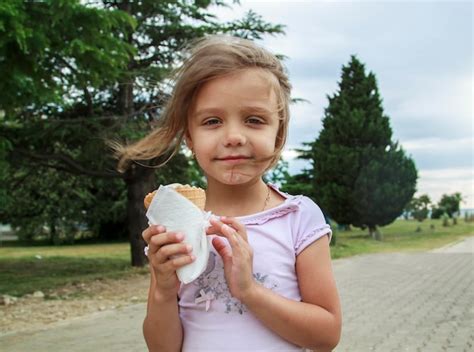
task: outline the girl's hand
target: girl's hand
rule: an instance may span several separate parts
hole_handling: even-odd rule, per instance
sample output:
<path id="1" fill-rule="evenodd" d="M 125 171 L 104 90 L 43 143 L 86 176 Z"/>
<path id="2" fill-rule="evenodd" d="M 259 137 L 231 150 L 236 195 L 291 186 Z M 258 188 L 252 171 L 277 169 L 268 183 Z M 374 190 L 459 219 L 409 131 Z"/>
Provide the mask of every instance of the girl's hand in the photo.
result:
<path id="1" fill-rule="evenodd" d="M 179 289 L 179 280 L 176 274 L 176 270 L 194 261 L 195 257 L 191 254 L 192 250 L 191 246 L 183 243 L 184 235 L 180 233 L 172 232 L 166 232 L 165 226 L 157 225 L 159 226 L 152 225 L 143 231 L 142 235 L 145 241 L 149 245 L 148 254 L 149 262 L 155 276 L 156 282 L 156 288 L 162 295 L 166 296 L 171 295 L 176 296 Z"/>
<path id="2" fill-rule="evenodd" d="M 220 236 L 213 239 L 212 244 L 222 258 L 224 265 L 224 272 L 227 283 L 232 296 L 242 301 L 246 295 L 252 291 L 256 284 L 253 275 L 253 250 L 249 244 L 245 227 L 234 218 L 221 217 L 219 221 L 213 217 L 210 221 L 211 225 L 207 230 L 207 234 L 214 234 Z M 230 247 L 221 237 L 224 237 L 229 241 Z"/>

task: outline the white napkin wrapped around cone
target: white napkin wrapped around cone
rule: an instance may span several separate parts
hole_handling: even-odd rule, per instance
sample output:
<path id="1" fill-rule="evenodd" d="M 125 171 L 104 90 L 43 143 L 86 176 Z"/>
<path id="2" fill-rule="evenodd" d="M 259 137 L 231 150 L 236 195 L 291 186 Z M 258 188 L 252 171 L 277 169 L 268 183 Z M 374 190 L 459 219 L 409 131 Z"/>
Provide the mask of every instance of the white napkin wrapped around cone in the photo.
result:
<path id="1" fill-rule="evenodd" d="M 206 229 L 209 225 L 208 220 L 210 216 L 185 197 L 179 193 L 174 189 L 175 185 L 170 185 L 166 186 L 160 186 L 156 192 L 149 206 L 146 214 L 150 225 L 163 225 L 167 232 L 178 232 L 183 233 L 184 237 L 183 242 L 192 246 L 192 254 L 197 258 L 193 262 L 177 269 L 177 274 L 178 278 L 182 283 L 186 284 L 191 282 L 204 272 L 208 262 L 210 247 L 206 234 Z"/>

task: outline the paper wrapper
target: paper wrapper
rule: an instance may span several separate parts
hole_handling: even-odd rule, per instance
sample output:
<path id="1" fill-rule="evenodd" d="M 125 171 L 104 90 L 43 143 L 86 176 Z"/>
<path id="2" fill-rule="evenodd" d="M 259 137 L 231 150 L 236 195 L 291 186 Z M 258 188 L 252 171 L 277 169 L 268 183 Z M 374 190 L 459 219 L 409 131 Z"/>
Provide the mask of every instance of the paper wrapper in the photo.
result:
<path id="1" fill-rule="evenodd" d="M 185 284 L 190 283 L 203 273 L 207 265 L 209 256 L 210 246 L 205 230 L 209 225 L 208 221 L 210 214 L 205 213 L 189 200 L 169 186 L 160 186 L 149 206 L 146 215 L 149 221 L 150 225 L 163 225 L 167 231 L 184 233 L 184 242 L 191 245 L 193 249 L 192 254 L 196 257 L 195 261 L 182 267 L 177 270 L 177 275 L 180 281 Z"/>

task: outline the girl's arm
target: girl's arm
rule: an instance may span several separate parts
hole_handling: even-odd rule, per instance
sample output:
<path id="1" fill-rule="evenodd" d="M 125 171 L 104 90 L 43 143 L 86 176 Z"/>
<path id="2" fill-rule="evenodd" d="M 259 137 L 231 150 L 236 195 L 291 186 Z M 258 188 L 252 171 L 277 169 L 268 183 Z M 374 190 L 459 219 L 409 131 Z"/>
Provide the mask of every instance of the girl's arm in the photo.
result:
<path id="1" fill-rule="evenodd" d="M 183 332 L 181 322 L 179 316 L 178 304 L 176 295 L 171 295 L 168 297 L 161 295 L 156 289 L 156 279 L 153 271 L 150 267 L 151 279 L 148 297 L 147 312 L 143 325 L 143 332 L 149 352 L 174 351 L 181 351 L 181 347 L 183 338 Z"/>
<path id="2" fill-rule="evenodd" d="M 243 297 L 242 301 L 253 314 L 269 328 L 285 339 L 300 346 L 318 351 L 331 351 L 339 342 L 341 331 L 341 312 L 339 300 L 331 266 L 328 242 L 328 236 L 323 236 L 300 253 L 297 258 L 296 267 L 302 302 L 293 301 L 281 296 L 258 284 Z"/>
<path id="3" fill-rule="evenodd" d="M 221 221 L 211 220 L 212 227 L 208 233 L 212 233 L 216 231 L 228 240 L 231 249 L 219 237 L 213 238 L 213 245 L 223 258 L 225 275 L 231 294 L 242 302 L 263 324 L 283 338 L 297 345 L 318 351 L 331 351 L 339 342 L 341 330 L 341 310 L 336 286 L 332 271 L 328 240 L 328 236 L 323 236 L 305 249 L 297 256 L 296 269 L 302 301 L 300 302 L 285 298 L 262 286 L 253 279 L 252 272 L 252 250 L 248 242 L 245 227 L 233 218 L 222 218 Z"/>
<path id="4" fill-rule="evenodd" d="M 150 352 L 175 351 L 180 351 L 183 339 L 183 331 L 179 315 L 177 296 L 180 284 L 176 274 L 177 269 L 194 261 L 195 259 L 191 253 L 192 249 L 183 242 L 184 236 L 179 233 L 169 232 L 162 226 L 150 226 L 144 231 L 142 235 L 149 248 L 148 251 L 148 257 L 150 264 L 150 273 L 151 279 L 148 297 L 147 314 L 143 324 L 143 332 L 148 348 Z"/>

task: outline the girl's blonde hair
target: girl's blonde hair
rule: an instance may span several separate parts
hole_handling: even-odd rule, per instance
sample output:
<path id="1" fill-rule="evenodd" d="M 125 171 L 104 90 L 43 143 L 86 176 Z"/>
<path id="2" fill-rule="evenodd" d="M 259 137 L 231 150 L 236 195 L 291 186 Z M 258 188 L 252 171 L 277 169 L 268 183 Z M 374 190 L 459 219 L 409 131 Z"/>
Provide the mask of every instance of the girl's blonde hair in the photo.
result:
<path id="1" fill-rule="evenodd" d="M 124 172 L 131 161 L 150 160 L 171 152 L 171 156 L 159 166 L 164 165 L 179 150 L 188 128 L 188 112 L 199 89 L 205 82 L 241 70 L 251 68 L 260 68 L 273 74 L 278 82 L 274 87 L 278 103 L 278 113 L 280 122 L 275 147 L 275 151 L 267 170 L 277 164 L 286 141 L 289 121 L 289 107 L 291 88 L 288 77 L 283 66 L 278 58 L 273 54 L 249 40 L 234 37 L 213 35 L 196 41 L 187 51 L 189 53 L 183 64 L 175 73 L 174 80 L 175 84 L 171 96 L 164 109 L 157 128 L 141 140 L 127 146 L 123 146 L 117 143 L 113 145 L 119 160 L 118 167 L 119 171 Z"/>

